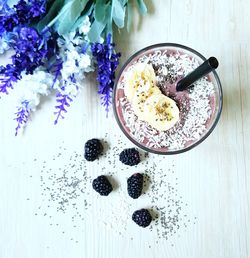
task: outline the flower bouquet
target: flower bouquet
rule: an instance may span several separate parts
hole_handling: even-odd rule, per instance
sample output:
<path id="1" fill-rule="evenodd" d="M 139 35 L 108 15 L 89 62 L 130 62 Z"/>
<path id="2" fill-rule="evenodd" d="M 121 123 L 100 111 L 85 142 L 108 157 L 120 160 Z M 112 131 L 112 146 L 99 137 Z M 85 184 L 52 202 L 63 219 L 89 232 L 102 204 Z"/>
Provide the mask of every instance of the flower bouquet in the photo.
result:
<path id="1" fill-rule="evenodd" d="M 101 97 L 101 102 L 108 113 L 116 69 L 119 63 L 120 53 L 116 53 L 113 38 L 112 27 L 123 28 L 126 24 L 128 31 L 131 24 L 132 14 L 132 0 L 21 0 L 17 2 L 4 0 L 0 0 L 0 55 L 11 49 L 13 53 L 9 64 L 0 67 L 0 94 L 8 94 L 14 87 L 21 86 L 23 90 L 15 115 L 16 125 L 15 134 L 17 135 L 20 129 L 24 127 L 28 121 L 32 112 L 36 110 L 42 95 L 55 94 L 56 102 L 54 123 L 57 124 L 59 120 L 63 118 L 68 108 L 80 89 L 86 74 L 97 69 L 97 80 L 99 84 L 99 93 Z M 136 4 L 141 14 L 146 14 L 147 10 L 144 0 L 137 0 Z"/>

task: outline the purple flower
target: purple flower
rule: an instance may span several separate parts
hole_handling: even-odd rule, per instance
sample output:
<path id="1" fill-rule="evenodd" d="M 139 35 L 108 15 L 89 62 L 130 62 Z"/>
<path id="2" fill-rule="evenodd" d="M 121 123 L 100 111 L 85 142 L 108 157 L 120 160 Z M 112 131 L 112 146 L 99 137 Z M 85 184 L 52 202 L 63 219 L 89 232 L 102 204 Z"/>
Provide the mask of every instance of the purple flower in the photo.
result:
<path id="1" fill-rule="evenodd" d="M 70 106 L 70 102 L 74 101 L 73 100 L 73 97 L 76 97 L 76 94 L 79 88 L 74 73 L 73 73 L 68 76 L 67 80 L 62 80 L 62 78 L 61 77 L 60 88 L 56 95 L 56 102 L 60 104 L 56 106 L 55 107 L 57 111 L 53 113 L 56 115 L 56 120 L 55 118 L 54 124 L 58 123 L 59 119 L 64 119 L 64 115 L 63 114 L 67 112 L 66 108 Z M 57 58 L 55 62 L 49 67 L 48 71 L 53 74 L 55 76 L 52 87 L 53 88 L 57 79 L 62 76 L 61 75 L 61 71 L 63 67 L 63 62 L 61 58 Z"/>
<path id="2" fill-rule="evenodd" d="M 15 37 L 13 47 L 15 54 L 11 58 L 13 62 L 0 70 L 0 92 L 8 94 L 8 88 L 13 88 L 13 83 L 20 79 L 21 79 L 21 74 L 24 70 L 28 74 L 32 74 L 35 69 L 40 66 L 44 64 L 44 62 L 50 58 L 51 53 L 54 53 L 54 47 L 51 43 L 51 37 L 47 34 L 39 34 L 34 28 L 26 27 L 23 27 L 14 29 Z"/>
<path id="3" fill-rule="evenodd" d="M 8 90 L 11 89 L 13 89 L 13 83 L 14 83 L 21 78 L 21 71 L 16 68 L 13 64 L 9 64 L 5 67 L 1 67 L 0 70 L 0 93 L 3 93 L 8 94 Z"/>
<path id="4" fill-rule="evenodd" d="M 18 18 L 16 14 L 12 14 L 14 15 L 10 15 L 2 16 L 0 14 L 0 35 L 1 35 L 5 32 L 9 32 L 13 30 L 19 23 L 19 22 Z"/>
<path id="5" fill-rule="evenodd" d="M 43 16 L 46 12 L 46 2 L 48 1 L 44 0 L 30 0 L 28 1 L 29 5 L 29 12 L 32 18 L 36 18 L 37 17 L 41 18 L 41 16 Z"/>
<path id="6" fill-rule="evenodd" d="M 115 48 L 115 44 L 111 42 L 111 34 L 108 34 L 106 41 L 107 42 L 103 44 L 97 43 L 92 44 L 91 49 L 93 55 L 96 59 L 97 63 L 98 74 L 97 79 L 99 83 L 99 89 L 98 93 L 101 94 L 102 105 L 105 107 L 106 112 L 110 111 L 109 110 L 109 106 L 111 103 L 111 97 L 112 91 L 114 84 L 115 75 L 115 71 L 119 63 L 119 59 L 121 55 L 120 53 L 115 53 L 114 46 Z"/>
<path id="7" fill-rule="evenodd" d="M 55 118 L 54 124 L 57 124 L 59 119 L 61 118 L 64 119 L 63 113 L 65 113 L 67 112 L 66 107 L 69 107 L 70 105 L 69 103 L 73 101 L 73 100 L 69 95 L 58 92 L 56 96 L 56 100 L 59 104 L 56 106 L 54 107 L 58 110 L 57 111 L 53 113 L 56 115 L 56 120 Z"/>
<path id="8" fill-rule="evenodd" d="M 30 0 L 26 1 L 22 0 L 19 0 L 19 2 L 11 8 L 8 6 L 6 2 L 4 3 L 2 8 L 0 11 L 0 37 L 4 32 L 8 32 L 13 31 L 14 28 L 21 25 L 28 24 L 34 20 L 34 19 L 41 18 L 46 12 L 46 0 Z"/>
<path id="9" fill-rule="evenodd" d="M 44 58 L 47 58 L 46 57 L 48 53 L 47 43 L 48 39 L 44 40 L 44 35 L 40 35 L 34 28 L 27 27 L 17 28 L 17 35 L 16 41 L 14 47 L 13 47 L 16 52 L 16 54 L 12 56 L 12 62 L 19 67 L 21 66 L 25 69 L 27 73 L 31 73 L 31 75 L 35 68 L 43 64 Z"/>
<path id="10" fill-rule="evenodd" d="M 52 73 L 54 76 L 53 84 L 51 86 L 52 90 L 53 89 L 57 80 L 61 74 L 61 71 L 63 67 L 63 62 L 61 58 L 57 58 L 53 64 L 48 68 L 48 72 Z"/>
<path id="11" fill-rule="evenodd" d="M 7 9 L 10 9 L 7 3 L 8 0 L 0 0 L 0 5 L 1 3 L 0 8 L 0 15 L 1 13 L 1 12 L 5 12 L 9 10 Z"/>
<path id="12" fill-rule="evenodd" d="M 46 2 L 48 1 L 42 0 L 29 0 L 27 1 L 23 0 L 19 0 L 19 1 L 13 8 L 16 12 L 18 19 L 19 17 L 19 22 L 20 24 L 24 24 L 31 21 L 32 19 L 42 17 L 43 13 L 44 15 L 46 11 Z"/>
<path id="13" fill-rule="evenodd" d="M 13 119 L 17 121 L 17 126 L 15 130 L 15 136 L 17 136 L 19 129 L 24 126 L 27 122 L 29 118 L 31 111 L 29 107 L 28 108 L 29 102 L 25 100 L 21 102 L 21 106 L 19 107 L 17 112 L 15 113 L 16 117 Z"/>

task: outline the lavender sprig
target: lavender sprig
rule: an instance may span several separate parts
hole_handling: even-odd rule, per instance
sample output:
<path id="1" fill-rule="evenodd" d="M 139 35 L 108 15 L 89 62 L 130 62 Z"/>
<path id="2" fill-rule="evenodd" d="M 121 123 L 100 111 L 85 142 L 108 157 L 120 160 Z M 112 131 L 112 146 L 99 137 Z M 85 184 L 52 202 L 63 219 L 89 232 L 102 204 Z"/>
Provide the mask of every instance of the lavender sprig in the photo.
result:
<path id="1" fill-rule="evenodd" d="M 11 8 L 5 3 L 0 11 L 0 36 L 3 34 L 1 33 L 13 31 L 14 28 L 21 25 L 28 24 L 33 20 L 37 18 L 40 18 L 45 14 L 46 10 L 46 5 L 47 1 L 45 0 L 27 0 L 29 1 L 20 0 L 18 3 Z"/>
<path id="2" fill-rule="evenodd" d="M 115 71 L 119 63 L 119 59 L 121 55 L 120 53 L 115 53 L 114 49 L 115 45 L 116 44 L 112 43 L 111 44 L 112 40 L 111 34 L 108 34 L 106 41 L 107 42 L 102 44 L 100 43 L 96 43 L 92 44 L 91 49 L 93 55 L 96 59 L 97 63 L 98 74 L 97 79 L 99 83 L 99 89 L 98 93 L 101 94 L 101 98 L 102 104 L 105 108 L 105 109 L 108 114 L 110 103 L 111 105 L 111 97 L 112 91 L 114 84 L 115 75 Z"/>
<path id="3" fill-rule="evenodd" d="M 66 107 L 69 107 L 70 105 L 69 103 L 73 101 L 73 100 L 70 96 L 66 94 L 62 94 L 61 92 L 58 92 L 56 96 L 56 101 L 60 104 L 54 107 L 58 110 L 57 111 L 53 113 L 56 115 L 56 120 L 55 118 L 54 124 L 57 124 L 59 119 L 61 118 L 64 119 L 63 113 L 67 113 Z"/>
<path id="4" fill-rule="evenodd" d="M 39 34 L 34 28 L 24 27 L 15 29 L 16 35 L 15 44 L 12 45 L 16 53 L 11 57 L 12 61 L 12 64 L 8 64 L 7 66 L 0 69 L 0 92 L 8 94 L 7 88 L 13 88 L 13 84 L 18 80 L 21 79 L 21 73 L 26 70 L 26 74 L 32 74 L 35 69 L 40 66 L 44 64 L 45 60 L 48 60 L 52 52 L 53 52 L 54 46 L 50 44 L 51 39 L 49 34 Z"/>
<path id="5" fill-rule="evenodd" d="M 17 136 L 19 129 L 24 126 L 27 122 L 29 118 L 31 111 L 29 107 L 29 102 L 25 100 L 21 102 L 21 106 L 19 107 L 17 112 L 15 113 L 16 117 L 14 119 L 17 123 L 17 127 L 15 129 L 15 136 Z"/>
<path id="6" fill-rule="evenodd" d="M 64 119 L 63 113 L 65 113 L 67 112 L 66 107 L 69 107 L 70 105 L 69 103 L 73 101 L 72 97 L 65 93 L 62 92 L 64 91 L 67 84 L 67 82 L 64 82 L 65 85 L 61 88 L 61 92 L 57 92 L 56 97 L 56 101 L 60 104 L 54 107 L 58 110 L 57 111 L 53 113 L 56 115 L 56 118 L 54 122 L 55 126 L 57 124 L 60 118 Z M 61 75 L 61 71 L 63 67 L 63 62 L 61 58 L 57 58 L 55 62 L 48 70 L 52 73 L 54 74 L 54 79 L 51 88 L 54 88 L 55 84 L 57 80 Z"/>
<path id="7" fill-rule="evenodd" d="M 3 78 L 0 78 L 0 93 L 3 93 L 8 94 L 8 89 L 13 89 L 12 81 L 13 83 L 13 80 L 14 82 L 13 77 L 7 77 Z"/>
<path id="8" fill-rule="evenodd" d="M 21 71 L 18 69 L 12 64 L 9 64 L 5 67 L 1 67 L 0 70 L 0 93 L 4 93 L 7 94 L 9 93 L 8 89 L 13 89 L 13 83 L 14 83 L 21 78 Z"/>
<path id="9" fill-rule="evenodd" d="M 56 63 L 54 63 L 48 68 L 48 72 L 52 73 L 53 74 L 54 74 L 53 84 L 51 86 L 52 90 L 53 89 L 58 79 L 61 75 L 61 71 L 63 67 L 63 62 L 61 58 L 57 58 L 55 62 Z"/>

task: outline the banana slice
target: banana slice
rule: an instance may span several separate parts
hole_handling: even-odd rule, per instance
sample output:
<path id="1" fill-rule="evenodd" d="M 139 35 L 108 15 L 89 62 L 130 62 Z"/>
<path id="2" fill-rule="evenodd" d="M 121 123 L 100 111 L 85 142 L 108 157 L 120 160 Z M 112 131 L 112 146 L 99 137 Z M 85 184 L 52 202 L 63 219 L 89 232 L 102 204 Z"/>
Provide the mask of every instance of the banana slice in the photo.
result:
<path id="1" fill-rule="evenodd" d="M 140 87 L 140 85 L 136 90 L 134 96 L 132 100 L 132 106 L 135 113 L 138 117 L 141 120 L 145 120 L 145 118 L 144 105 L 146 101 L 150 96 L 155 95 L 161 94 L 161 92 L 159 88 L 155 85 L 150 85 L 150 81 L 149 83 L 148 81 L 144 87 Z"/>
<path id="2" fill-rule="evenodd" d="M 138 63 L 134 65 L 133 65 L 130 70 L 126 72 L 124 77 L 125 81 L 125 85 L 124 92 L 130 102 L 131 102 L 133 98 L 138 87 L 142 87 L 142 88 L 151 86 L 156 84 L 156 79 L 153 67 L 149 64 L 145 63 Z"/>
<path id="3" fill-rule="evenodd" d="M 179 119 L 179 110 L 174 100 L 162 94 L 156 94 L 158 95 L 153 95 L 148 98 L 145 102 L 144 106 L 145 120 L 146 121 L 153 127 L 160 131 L 165 131 L 173 127 Z"/>

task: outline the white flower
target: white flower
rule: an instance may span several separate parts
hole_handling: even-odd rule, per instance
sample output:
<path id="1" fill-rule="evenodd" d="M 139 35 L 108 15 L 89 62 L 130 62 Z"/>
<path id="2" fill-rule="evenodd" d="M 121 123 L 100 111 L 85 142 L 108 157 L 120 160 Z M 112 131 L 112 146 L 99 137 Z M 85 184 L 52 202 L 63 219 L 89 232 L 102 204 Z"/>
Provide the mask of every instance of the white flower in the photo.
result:
<path id="1" fill-rule="evenodd" d="M 8 42 L 9 40 L 6 32 L 5 32 L 1 35 L 0 40 L 0 54 L 2 54 L 10 48 Z"/>
<path id="2" fill-rule="evenodd" d="M 7 50 L 10 48 L 6 41 L 3 41 L 5 40 L 0 38 L 0 54 L 2 54 Z"/>
<path id="3" fill-rule="evenodd" d="M 29 108 L 33 111 L 35 111 L 37 105 L 38 106 L 40 102 L 40 96 L 43 95 L 47 96 L 50 92 L 50 89 L 53 84 L 54 76 L 44 71 L 38 69 L 36 69 L 32 75 L 23 73 L 22 75 L 22 79 L 18 83 L 22 91 L 22 95 L 20 99 L 20 103 L 25 100 L 28 101 L 28 108 Z M 55 86 L 59 84 L 58 80 L 55 84 Z"/>
<path id="4" fill-rule="evenodd" d="M 77 81 L 78 82 L 82 81 L 85 77 L 85 76 L 84 72 L 82 72 L 75 75 L 76 82 Z"/>
<path id="5" fill-rule="evenodd" d="M 78 60 L 80 57 L 78 52 L 74 49 L 75 50 L 70 50 L 72 51 L 68 52 L 68 59 L 72 60 L 75 59 L 73 60 Z"/>
<path id="6" fill-rule="evenodd" d="M 49 96 L 49 85 L 48 85 L 44 83 L 38 83 L 36 84 L 36 88 L 35 90 L 38 94 L 47 96 L 48 94 Z"/>
<path id="7" fill-rule="evenodd" d="M 57 40 L 57 43 L 60 48 L 62 48 L 65 44 L 65 40 L 63 38 L 59 37 Z"/>
<path id="8" fill-rule="evenodd" d="M 77 49 L 77 46 L 82 46 L 86 39 L 81 35 L 76 35 L 76 31 L 72 31 L 66 35 L 57 39 L 57 43 L 60 48 L 60 51 L 63 56 L 64 54 L 64 52 L 68 50 L 69 51 L 73 51 Z"/>
<path id="9" fill-rule="evenodd" d="M 75 37 L 76 33 L 77 32 L 73 31 L 69 33 L 65 35 L 64 35 L 62 39 L 58 38 L 61 39 L 58 41 L 62 43 L 60 44 L 63 44 L 63 39 L 65 41 L 64 45 L 66 45 L 67 47 L 68 43 L 72 42 L 72 41 Z"/>
<path id="10" fill-rule="evenodd" d="M 33 87 L 31 84 L 33 91 L 38 93 L 42 95 L 46 95 L 47 96 L 50 92 L 49 88 L 53 85 L 54 77 L 54 76 L 49 73 L 48 73 L 44 71 L 38 71 L 34 73 L 33 78 L 33 79 L 36 83 L 35 82 Z"/>
<path id="11" fill-rule="evenodd" d="M 86 35 L 90 30 L 91 22 L 90 24 L 89 18 L 90 17 L 86 16 L 82 23 L 79 27 L 79 33 L 82 34 Z"/>
<path id="12" fill-rule="evenodd" d="M 72 31 L 67 34 L 68 36 L 68 40 L 71 41 L 75 38 L 76 32 L 77 31 Z M 65 35 L 64 37 L 66 37 Z"/>
<path id="13" fill-rule="evenodd" d="M 60 52 L 60 56 L 63 62 L 61 72 L 61 77 L 60 84 L 55 87 L 53 87 L 63 94 L 66 94 L 70 96 L 76 96 L 79 90 L 79 85 L 81 81 L 85 78 L 85 73 L 92 71 L 94 71 L 92 64 L 91 55 L 86 53 L 82 53 L 82 49 L 87 40 L 83 39 L 87 36 L 71 34 L 64 39 L 59 39 Z M 89 21 L 88 16 L 81 25 L 81 28 L 88 25 Z"/>
<path id="14" fill-rule="evenodd" d="M 91 60 L 89 55 L 85 54 L 80 54 L 79 57 L 78 61 L 77 59 L 79 66 L 79 67 L 84 69 L 90 66 L 91 64 Z"/>
<path id="15" fill-rule="evenodd" d="M 64 92 L 64 94 L 66 93 L 67 95 L 75 97 L 76 96 L 78 92 L 78 88 L 76 84 L 68 82 L 63 92 Z"/>
<path id="16" fill-rule="evenodd" d="M 76 66 L 76 60 L 74 59 L 70 59 L 66 60 L 63 64 L 63 67 L 61 71 L 62 78 L 66 80 L 67 80 L 69 76 L 70 76 L 75 72 L 76 72 L 77 67 Z"/>
<path id="17" fill-rule="evenodd" d="M 80 36 L 75 37 L 72 41 L 72 43 L 73 43 L 78 46 L 82 45 L 84 43 L 84 39 Z"/>
<path id="18" fill-rule="evenodd" d="M 28 101 L 28 108 L 32 110 L 33 111 L 35 111 L 37 106 L 39 105 L 40 101 L 40 95 L 36 93 L 30 91 L 26 91 L 24 95 L 22 96 L 21 101 L 25 101 L 24 100 Z"/>
<path id="19" fill-rule="evenodd" d="M 65 95 L 65 94 L 71 97 L 76 97 L 77 93 L 78 95 L 79 89 L 79 88 L 77 84 L 73 82 L 69 79 L 67 80 L 63 80 L 61 83 L 61 85 L 58 85 L 56 88 L 56 90 L 60 92 L 61 94 Z"/>
<path id="20" fill-rule="evenodd" d="M 22 76 L 22 80 L 21 80 L 17 83 L 26 90 L 43 95 L 47 95 L 51 92 L 49 90 L 53 83 L 54 77 L 49 73 L 36 69 L 32 75 L 29 74 L 27 75 L 23 73 Z"/>

